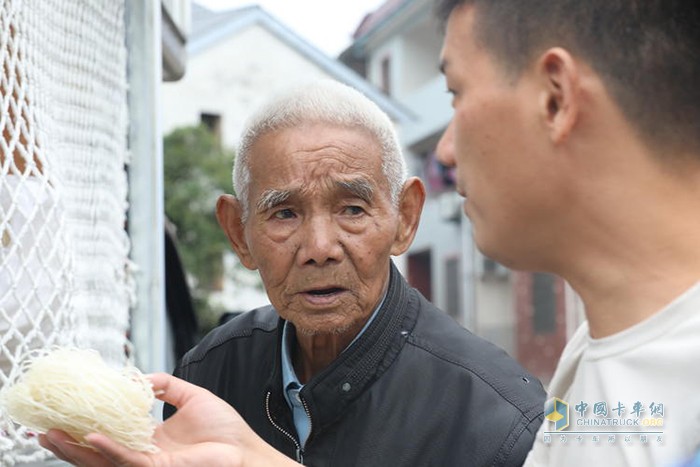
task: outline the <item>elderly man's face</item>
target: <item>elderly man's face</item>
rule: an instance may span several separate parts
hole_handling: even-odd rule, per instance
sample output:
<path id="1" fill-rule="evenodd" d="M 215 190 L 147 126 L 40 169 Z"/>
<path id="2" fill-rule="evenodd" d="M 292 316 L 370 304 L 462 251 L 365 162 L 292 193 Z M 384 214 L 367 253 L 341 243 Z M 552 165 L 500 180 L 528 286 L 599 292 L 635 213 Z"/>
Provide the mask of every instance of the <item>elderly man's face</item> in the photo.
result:
<path id="1" fill-rule="evenodd" d="M 293 322 L 299 332 L 308 334 L 356 332 L 380 301 L 388 282 L 390 255 L 403 253 L 413 237 L 407 238 L 403 210 L 416 208 L 396 207 L 391 203 L 389 186 L 382 169 L 381 147 L 369 134 L 360 130 L 317 124 L 302 126 L 264 134 L 253 146 L 250 159 L 249 216 L 239 233 L 222 222 L 243 264 L 258 269 L 270 300 L 282 317 Z M 219 210 L 225 209 L 227 203 L 220 203 Z M 422 205 L 422 197 L 418 205 L 418 214 Z"/>

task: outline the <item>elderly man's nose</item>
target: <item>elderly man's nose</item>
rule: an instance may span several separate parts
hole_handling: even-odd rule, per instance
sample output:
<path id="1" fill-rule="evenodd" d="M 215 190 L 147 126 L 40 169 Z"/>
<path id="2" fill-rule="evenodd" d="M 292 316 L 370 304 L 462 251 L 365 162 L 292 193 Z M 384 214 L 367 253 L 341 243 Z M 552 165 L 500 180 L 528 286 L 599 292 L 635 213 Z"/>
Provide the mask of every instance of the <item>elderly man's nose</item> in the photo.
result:
<path id="1" fill-rule="evenodd" d="M 300 259 L 303 264 L 316 264 L 321 265 L 331 261 L 339 261 L 342 256 L 343 250 L 339 240 L 337 229 L 333 222 L 329 220 L 315 220 L 307 223 L 303 233 L 302 246 L 300 253 Z"/>
<path id="2" fill-rule="evenodd" d="M 451 121 L 443 133 L 437 145 L 436 152 L 437 158 L 444 166 L 451 167 L 455 166 L 455 155 L 453 122 Z"/>

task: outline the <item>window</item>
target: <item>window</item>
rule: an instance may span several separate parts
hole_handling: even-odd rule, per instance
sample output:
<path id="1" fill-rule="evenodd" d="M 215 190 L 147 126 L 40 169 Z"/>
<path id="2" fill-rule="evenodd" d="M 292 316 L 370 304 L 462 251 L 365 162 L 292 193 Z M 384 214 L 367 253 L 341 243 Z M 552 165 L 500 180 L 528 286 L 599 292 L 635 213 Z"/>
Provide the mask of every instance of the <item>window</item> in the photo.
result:
<path id="1" fill-rule="evenodd" d="M 547 334 L 556 331 L 556 305 L 555 284 L 554 275 L 543 273 L 532 273 L 532 292 L 533 322 L 533 327 L 535 334 Z"/>
<path id="2" fill-rule="evenodd" d="M 451 316 L 457 319 L 461 318 L 460 317 L 460 264 L 458 256 L 446 260 L 445 263 L 446 285 L 446 312 Z"/>
<path id="3" fill-rule="evenodd" d="M 432 296 L 431 292 L 432 288 L 432 283 L 431 278 L 432 274 L 431 267 L 431 254 L 430 250 L 409 255 L 408 260 L 408 283 L 422 293 L 426 299 L 430 301 Z"/>
<path id="4" fill-rule="evenodd" d="M 389 56 L 382 58 L 381 65 L 381 83 L 382 89 L 386 95 L 391 95 L 391 61 Z"/>
<path id="5" fill-rule="evenodd" d="M 200 113 L 200 120 L 201 124 L 205 126 L 216 136 L 219 141 L 221 140 L 221 117 L 219 114 L 209 113 Z"/>

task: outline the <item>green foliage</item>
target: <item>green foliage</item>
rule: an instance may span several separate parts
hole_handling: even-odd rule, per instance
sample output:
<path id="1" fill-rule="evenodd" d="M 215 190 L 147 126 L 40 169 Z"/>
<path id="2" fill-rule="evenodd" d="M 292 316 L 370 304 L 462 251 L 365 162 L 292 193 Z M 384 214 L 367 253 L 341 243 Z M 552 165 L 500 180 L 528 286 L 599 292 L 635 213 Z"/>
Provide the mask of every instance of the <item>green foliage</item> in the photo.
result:
<path id="1" fill-rule="evenodd" d="M 223 275 L 223 253 L 229 249 L 228 241 L 215 217 L 215 207 L 218 196 L 226 192 L 231 192 L 231 170 L 234 157 L 233 152 L 222 149 L 216 136 L 204 126 L 178 128 L 164 138 L 164 167 L 165 211 L 168 218 L 177 228 L 178 253 L 189 276 L 194 280 L 193 295 L 198 314 L 211 314 L 212 310 L 208 309 L 207 298 L 211 290 L 217 290 Z"/>

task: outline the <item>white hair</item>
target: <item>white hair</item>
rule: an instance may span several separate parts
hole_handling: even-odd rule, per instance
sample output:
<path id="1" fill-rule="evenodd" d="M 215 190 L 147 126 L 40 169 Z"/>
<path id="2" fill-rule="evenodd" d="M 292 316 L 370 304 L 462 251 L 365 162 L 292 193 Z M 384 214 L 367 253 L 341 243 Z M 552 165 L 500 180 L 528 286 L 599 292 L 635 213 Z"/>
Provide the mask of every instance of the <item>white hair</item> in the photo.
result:
<path id="1" fill-rule="evenodd" d="M 401 190 L 407 176 L 407 169 L 393 124 L 390 119 L 377 105 L 354 88 L 329 79 L 326 79 L 293 87 L 272 97 L 252 114 L 245 123 L 237 151 L 233 171 L 233 184 L 235 193 L 243 208 L 243 220 L 247 219 L 250 176 L 249 162 L 252 145 L 263 135 L 271 131 L 289 128 L 308 122 L 325 123 L 346 127 L 363 129 L 375 138 L 382 148 L 382 168 L 389 185 L 392 203 L 397 207 Z"/>

